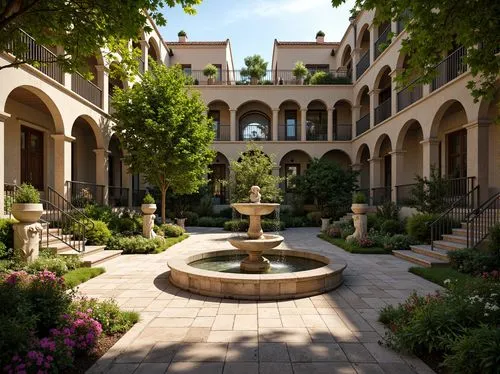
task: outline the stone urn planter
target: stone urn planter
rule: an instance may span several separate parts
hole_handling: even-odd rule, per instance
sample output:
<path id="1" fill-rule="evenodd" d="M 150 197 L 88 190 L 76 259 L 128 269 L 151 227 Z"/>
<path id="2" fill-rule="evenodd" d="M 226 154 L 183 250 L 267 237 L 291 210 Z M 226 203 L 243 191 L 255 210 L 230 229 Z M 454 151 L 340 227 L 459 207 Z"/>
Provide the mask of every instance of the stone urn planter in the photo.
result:
<path id="1" fill-rule="evenodd" d="M 43 205 L 40 203 L 13 203 L 11 209 L 12 214 L 15 219 L 22 223 L 34 223 L 38 221 L 41 217 L 43 213 Z"/>
<path id="2" fill-rule="evenodd" d="M 176 224 L 182 228 L 185 229 L 185 226 L 186 218 L 176 218 Z"/>
<path id="3" fill-rule="evenodd" d="M 366 214 L 368 211 L 368 204 L 363 203 L 363 204 L 358 203 L 354 203 L 351 205 L 351 209 L 354 214 Z"/>
<path id="4" fill-rule="evenodd" d="M 156 204 L 142 204 L 141 207 L 141 212 L 142 210 L 143 214 L 146 214 L 151 215 L 149 214 L 154 214 L 157 208 Z"/>
<path id="5" fill-rule="evenodd" d="M 208 77 L 207 80 L 207 85 L 213 85 L 215 81 L 216 80 L 212 77 Z"/>
<path id="6" fill-rule="evenodd" d="M 259 78 L 257 77 L 251 77 L 250 84 L 253 85 L 258 85 L 259 81 Z"/>
<path id="7" fill-rule="evenodd" d="M 321 218 L 321 231 L 326 231 L 330 223 L 330 218 Z"/>

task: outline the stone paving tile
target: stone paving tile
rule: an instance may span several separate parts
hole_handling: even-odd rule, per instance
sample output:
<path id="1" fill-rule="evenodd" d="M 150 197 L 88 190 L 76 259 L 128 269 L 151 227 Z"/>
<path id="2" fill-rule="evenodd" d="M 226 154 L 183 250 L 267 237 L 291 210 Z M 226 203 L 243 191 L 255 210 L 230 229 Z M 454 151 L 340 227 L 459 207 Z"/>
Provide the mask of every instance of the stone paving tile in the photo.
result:
<path id="1" fill-rule="evenodd" d="M 281 318 L 282 323 L 283 327 L 288 327 L 292 328 L 301 327 L 305 327 L 304 321 L 302 320 L 301 316 L 297 315 L 282 315 Z"/>
<path id="2" fill-rule="evenodd" d="M 236 315 L 234 321 L 234 325 L 233 329 L 236 330 L 257 330 L 257 315 L 251 314 L 248 315 L 245 314 L 241 315 Z"/>
<path id="3" fill-rule="evenodd" d="M 288 352 L 286 343 L 267 343 L 259 342 L 258 346 L 259 362 L 289 362 L 290 358 Z"/>
<path id="4" fill-rule="evenodd" d="M 200 309 L 198 313 L 198 317 L 214 317 L 217 315 L 218 309 L 219 308 L 210 308 L 204 307 Z"/>
<path id="5" fill-rule="evenodd" d="M 211 329 L 206 327 L 191 327 L 188 331 L 186 335 L 183 340 L 185 342 L 207 342 Z"/>
<path id="6" fill-rule="evenodd" d="M 214 330 L 232 330 L 233 328 L 235 316 L 233 315 L 217 315 L 212 326 L 213 331 Z"/>
<path id="7" fill-rule="evenodd" d="M 279 318 L 280 316 L 279 311 L 277 307 L 273 308 L 265 307 L 259 307 L 258 310 L 258 314 L 259 318 Z"/>
<path id="8" fill-rule="evenodd" d="M 156 318 L 151 321 L 149 325 L 149 327 L 153 328 L 158 327 L 190 327 L 194 321 L 194 318 L 176 318 L 170 317 L 168 318 Z"/>
<path id="9" fill-rule="evenodd" d="M 293 370 L 294 374 L 356 374 L 355 370 L 350 363 L 332 362 L 324 362 L 320 363 L 317 362 L 313 363 L 293 363 Z"/>
<path id="10" fill-rule="evenodd" d="M 139 364 L 114 364 L 105 372 L 108 374 L 131 374 L 138 368 Z"/>
<path id="11" fill-rule="evenodd" d="M 226 362 L 230 361 L 231 362 L 257 362 L 259 355 L 259 346 L 257 342 L 252 343 L 229 343 L 229 344 L 226 356 Z"/>
<path id="12" fill-rule="evenodd" d="M 293 371 L 291 363 L 277 362 L 260 362 L 259 365 L 259 374 L 293 374 Z"/>
<path id="13" fill-rule="evenodd" d="M 165 308 L 159 315 L 159 317 L 177 317 L 194 318 L 197 316 L 200 310 L 199 308 L 191 308 L 185 307 L 187 308 Z"/>
<path id="14" fill-rule="evenodd" d="M 222 374 L 223 368 L 223 362 L 173 362 L 168 368 L 166 374 Z"/>
<path id="15" fill-rule="evenodd" d="M 363 363 L 377 362 L 370 353 L 362 344 L 354 343 L 340 343 L 340 346 L 346 355 L 349 361 L 357 363 Z"/>
<path id="16" fill-rule="evenodd" d="M 259 342 L 295 342 L 306 343 L 311 342 L 311 338 L 307 329 L 305 328 L 258 328 Z"/>
<path id="17" fill-rule="evenodd" d="M 224 365 L 224 367 L 223 374 L 259 374 L 259 364 L 256 362 L 229 362 Z"/>
<path id="18" fill-rule="evenodd" d="M 171 362 L 179 346 L 179 343 L 163 342 L 159 342 L 154 345 L 149 352 L 145 358 L 143 362 L 152 363 L 167 363 L 167 364 Z"/>
<path id="19" fill-rule="evenodd" d="M 305 326 L 307 327 L 314 328 L 326 328 L 326 325 L 322 318 L 318 315 L 302 315 L 301 317 Z"/>
<path id="20" fill-rule="evenodd" d="M 168 364 L 162 363 L 143 363 L 138 366 L 138 367 L 134 372 L 134 374 L 164 374 L 168 368 Z"/>
<path id="21" fill-rule="evenodd" d="M 334 343 L 318 343 L 303 345 L 305 344 L 293 343 L 288 343 L 287 345 L 290 358 L 292 362 L 309 362 L 332 361 L 348 361 L 346 356 L 338 344 Z"/>
<path id="22" fill-rule="evenodd" d="M 177 351 L 173 359 L 174 362 L 178 361 L 183 362 L 224 362 L 226 356 L 228 343 L 187 343 L 179 346 Z"/>
<path id="23" fill-rule="evenodd" d="M 378 344 L 379 343 L 362 343 L 365 347 L 376 360 L 377 362 L 382 363 L 402 363 L 403 361 L 399 355 L 393 351 L 388 348 Z"/>
<path id="24" fill-rule="evenodd" d="M 354 368 L 358 374 L 385 374 L 381 367 L 377 364 L 369 363 L 353 363 Z"/>

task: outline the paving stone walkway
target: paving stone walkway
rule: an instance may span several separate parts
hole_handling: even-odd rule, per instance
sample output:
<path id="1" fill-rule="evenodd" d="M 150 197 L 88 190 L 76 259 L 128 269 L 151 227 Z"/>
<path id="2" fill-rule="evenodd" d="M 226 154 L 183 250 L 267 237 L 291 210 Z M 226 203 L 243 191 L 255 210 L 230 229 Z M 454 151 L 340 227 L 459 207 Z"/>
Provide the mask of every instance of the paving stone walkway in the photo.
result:
<path id="1" fill-rule="evenodd" d="M 281 247 L 316 251 L 348 266 L 344 273 L 345 284 L 332 292 L 307 298 L 273 302 L 238 301 L 200 296 L 183 291 L 169 284 L 167 262 L 172 256 L 209 250 L 231 248 L 226 239 L 231 235 L 218 229 L 191 228 L 189 238 L 161 254 L 155 255 L 123 255 L 116 259 L 105 263 L 106 273 L 81 285 L 79 290 L 84 294 L 101 299 L 114 298 L 123 309 L 140 311 L 141 321 L 125 334 L 87 373 L 134 373 L 267 374 L 398 373 L 432 373 L 433 371 L 417 358 L 400 355 L 380 344 L 385 328 L 377 321 L 379 309 L 385 305 L 400 303 L 415 290 L 421 294 L 433 292 L 440 287 L 408 272 L 409 263 L 389 255 L 358 255 L 348 253 L 316 237 L 318 228 L 287 229 L 281 233 L 286 238 Z"/>

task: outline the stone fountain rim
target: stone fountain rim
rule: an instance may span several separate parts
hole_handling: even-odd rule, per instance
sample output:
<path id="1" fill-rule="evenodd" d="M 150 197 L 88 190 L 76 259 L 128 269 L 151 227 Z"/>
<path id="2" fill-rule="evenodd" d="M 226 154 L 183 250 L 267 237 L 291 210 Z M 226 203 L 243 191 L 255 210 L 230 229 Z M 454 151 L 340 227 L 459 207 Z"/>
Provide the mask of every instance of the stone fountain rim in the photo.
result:
<path id="1" fill-rule="evenodd" d="M 230 204 L 231 208 L 233 206 L 279 206 L 282 204 L 278 203 L 271 203 L 261 202 L 257 203 L 247 202 L 242 202 L 238 203 L 234 203 Z"/>
<path id="2" fill-rule="evenodd" d="M 209 251 L 175 257 L 167 261 L 170 269 L 170 282 L 179 288 L 202 295 L 228 298 L 258 300 L 273 300 L 306 297 L 326 292 L 338 287 L 343 283 L 342 273 L 348 264 L 333 263 L 329 258 L 316 253 L 290 249 L 272 249 L 263 251 L 263 255 L 283 255 L 306 258 L 322 262 L 324 266 L 310 270 L 295 272 L 275 274 L 243 274 L 225 273 L 191 267 L 190 263 L 207 258 L 222 256 L 227 256 L 243 253 L 239 249 Z"/>

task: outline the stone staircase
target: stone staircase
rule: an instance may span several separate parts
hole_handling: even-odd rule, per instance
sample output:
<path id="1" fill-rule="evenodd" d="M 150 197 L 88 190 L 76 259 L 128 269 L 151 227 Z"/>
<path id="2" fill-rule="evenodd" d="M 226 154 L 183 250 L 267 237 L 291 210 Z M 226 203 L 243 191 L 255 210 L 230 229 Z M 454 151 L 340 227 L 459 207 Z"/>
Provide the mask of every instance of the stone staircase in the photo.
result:
<path id="1" fill-rule="evenodd" d="M 59 229 L 55 228 L 48 228 L 44 225 L 44 229 L 42 233 L 41 248 L 52 248 L 58 255 L 67 256 L 79 256 L 82 262 L 84 267 L 94 267 L 101 264 L 106 261 L 110 260 L 118 256 L 123 252 L 120 250 L 105 250 L 105 246 L 95 246 L 85 245 L 85 252 L 79 252 L 73 249 L 68 245 L 56 237 L 50 235 L 50 233 L 57 234 L 59 233 Z M 73 237 L 70 235 L 61 235 L 62 238 L 69 241 Z M 47 229 L 49 234 L 47 240 Z"/>
<path id="2" fill-rule="evenodd" d="M 431 245 L 414 245 L 410 246 L 411 250 L 393 250 L 392 253 L 397 257 L 411 262 L 424 267 L 445 267 L 449 265 L 448 253 L 452 251 L 467 248 L 467 235 L 466 224 L 462 223 L 460 228 L 452 228 L 452 234 L 446 234 L 442 235 L 442 240 L 438 240 L 434 241 L 434 250 L 431 250 Z"/>

